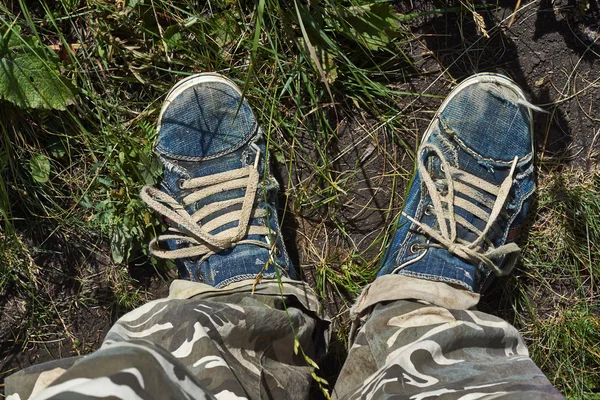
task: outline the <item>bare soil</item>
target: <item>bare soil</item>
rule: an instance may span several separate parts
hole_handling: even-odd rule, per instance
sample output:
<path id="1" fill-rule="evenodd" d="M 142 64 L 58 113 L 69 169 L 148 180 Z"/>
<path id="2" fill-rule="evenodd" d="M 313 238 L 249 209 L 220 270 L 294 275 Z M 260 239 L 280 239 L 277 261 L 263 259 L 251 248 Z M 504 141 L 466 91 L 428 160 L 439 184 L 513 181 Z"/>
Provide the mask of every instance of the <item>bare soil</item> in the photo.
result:
<path id="1" fill-rule="evenodd" d="M 110 251 L 103 238 L 80 236 L 76 237 L 59 229 L 50 234 L 51 227 L 36 226 L 33 233 L 29 233 L 26 244 L 33 252 L 35 284 L 27 290 L 13 287 L 0 294 L 0 388 L 0 396 L 4 390 L 3 382 L 7 376 L 31 365 L 60 358 L 71 357 L 90 353 L 99 347 L 106 333 L 118 318 L 131 309 L 118 298 L 124 291 L 139 292 L 139 303 L 168 295 L 168 288 L 165 277 L 159 277 L 150 266 L 139 267 L 140 259 L 128 266 L 114 264 L 108 255 Z M 129 274 L 135 278 L 133 283 L 119 278 L 120 274 Z"/>

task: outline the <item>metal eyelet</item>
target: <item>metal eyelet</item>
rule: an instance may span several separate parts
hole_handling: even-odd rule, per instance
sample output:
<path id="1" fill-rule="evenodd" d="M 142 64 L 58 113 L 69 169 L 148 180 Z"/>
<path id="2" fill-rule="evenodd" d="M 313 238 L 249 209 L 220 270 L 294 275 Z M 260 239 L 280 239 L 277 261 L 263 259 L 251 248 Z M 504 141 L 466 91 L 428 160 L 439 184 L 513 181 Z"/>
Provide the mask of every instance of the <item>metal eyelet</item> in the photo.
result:
<path id="1" fill-rule="evenodd" d="M 426 216 L 430 216 L 432 215 L 433 207 L 431 204 L 428 204 L 425 206 L 424 213 Z"/>
<path id="2" fill-rule="evenodd" d="M 277 258 L 281 258 L 282 257 L 282 253 L 281 249 L 277 246 L 275 248 L 275 254 Z"/>
<path id="3" fill-rule="evenodd" d="M 416 253 L 423 248 L 422 247 L 422 246 L 417 243 L 413 243 L 410 247 L 409 249 L 412 254 Z"/>
<path id="4" fill-rule="evenodd" d="M 182 179 L 177 180 L 177 185 L 180 190 L 181 190 L 185 189 L 183 187 L 184 182 L 185 184 L 185 179 L 181 178 Z"/>

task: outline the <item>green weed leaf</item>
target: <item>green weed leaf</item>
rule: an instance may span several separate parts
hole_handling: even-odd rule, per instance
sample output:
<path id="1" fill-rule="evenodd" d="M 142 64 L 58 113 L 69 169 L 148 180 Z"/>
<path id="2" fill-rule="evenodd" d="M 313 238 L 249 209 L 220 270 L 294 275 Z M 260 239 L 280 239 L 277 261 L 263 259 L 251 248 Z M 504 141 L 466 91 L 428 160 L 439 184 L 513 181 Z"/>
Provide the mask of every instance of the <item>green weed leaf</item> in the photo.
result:
<path id="1" fill-rule="evenodd" d="M 379 50 L 387 46 L 394 37 L 398 36 L 400 25 L 399 20 L 399 16 L 391 5 L 384 3 L 375 3 L 356 6 L 352 6 L 340 12 L 337 20 L 329 21 L 336 27 L 338 32 L 364 46 L 372 50 Z"/>
<path id="2" fill-rule="evenodd" d="M 0 98 L 11 102 L 21 108 L 50 109 L 64 110 L 74 99 L 73 86 L 69 81 L 60 75 L 58 58 L 46 48 L 34 37 L 25 37 L 20 34 L 20 29 L 14 28 L 0 28 Z"/>
<path id="3" fill-rule="evenodd" d="M 278 151 L 273 151 L 271 154 L 273 155 L 278 163 L 282 165 L 286 165 L 286 158 L 284 154 L 282 152 Z"/>
<path id="4" fill-rule="evenodd" d="M 179 45 L 179 44 L 183 38 L 181 31 L 181 29 L 179 25 L 172 25 L 167 28 L 164 32 L 163 37 L 167 42 L 173 46 L 175 46 Z"/>
<path id="5" fill-rule="evenodd" d="M 130 240 L 129 236 L 125 232 L 118 228 L 114 230 L 111 242 L 111 253 L 113 260 L 117 263 L 121 263 L 129 258 L 129 250 Z"/>
<path id="6" fill-rule="evenodd" d="M 46 183 L 49 179 L 51 168 L 50 164 L 50 160 L 45 155 L 41 154 L 36 154 L 31 157 L 29 164 L 32 176 L 34 180 L 40 183 Z"/>
<path id="7" fill-rule="evenodd" d="M 139 5 L 143 5 L 144 4 L 144 0 L 129 0 L 127 3 L 127 7 L 132 8 L 136 7 L 139 3 Z"/>

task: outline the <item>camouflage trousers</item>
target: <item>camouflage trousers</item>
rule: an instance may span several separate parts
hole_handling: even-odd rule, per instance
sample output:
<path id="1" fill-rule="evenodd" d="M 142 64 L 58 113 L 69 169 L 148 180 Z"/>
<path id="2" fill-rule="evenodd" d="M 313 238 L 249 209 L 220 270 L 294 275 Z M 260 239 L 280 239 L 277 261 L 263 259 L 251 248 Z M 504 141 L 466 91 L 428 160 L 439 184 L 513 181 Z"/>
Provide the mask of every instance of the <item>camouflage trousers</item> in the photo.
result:
<path id="1" fill-rule="evenodd" d="M 318 317 L 318 300 L 308 286 L 302 282 L 285 280 L 283 282 L 265 281 L 257 285 L 250 281 L 237 282 L 222 289 L 185 281 L 174 281 L 168 298 L 150 302 L 122 317 L 109 331 L 100 349 L 89 355 L 55 361 L 28 368 L 6 379 L 7 399 L 77 399 L 82 398 L 179 399 L 308 399 L 315 370 L 314 362 L 326 348 L 324 334 L 327 322 Z M 474 310 L 478 295 L 443 284 L 401 276 L 383 276 L 366 288 L 351 311 L 353 325 L 349 354 L 334 388 L 329 390 L 333 398 L 347 399 L 360 398 L 454 399 L 509 398 L 540 399 L 562 398 L 532 361 L 520 336 L 514 327 L 499 318 Z"/>

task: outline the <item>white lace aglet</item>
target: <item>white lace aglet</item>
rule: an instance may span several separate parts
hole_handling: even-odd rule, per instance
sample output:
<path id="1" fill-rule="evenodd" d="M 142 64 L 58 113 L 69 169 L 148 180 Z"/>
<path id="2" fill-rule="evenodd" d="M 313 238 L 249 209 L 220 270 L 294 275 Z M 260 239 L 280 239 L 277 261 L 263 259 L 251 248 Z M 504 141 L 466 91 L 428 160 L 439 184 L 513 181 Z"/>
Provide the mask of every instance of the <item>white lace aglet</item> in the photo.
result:
<path id="1" fill-rule="evenodd" d="M 255 144 L 257 143 L 252 143 L 250 146 L 256 153 L 254 164 L 254 168 L 257 169 L 258 169 L 258 165 L 260 160 L 261 151 L 259 147 Z"/>
<path id="2" fill-rule="evenodd" d="M 509 176 L 511 177 L 511 182 L 518 162 L 518 156 L 514 156 L 516 157 L 513 160 L 513 162 Z"/>

